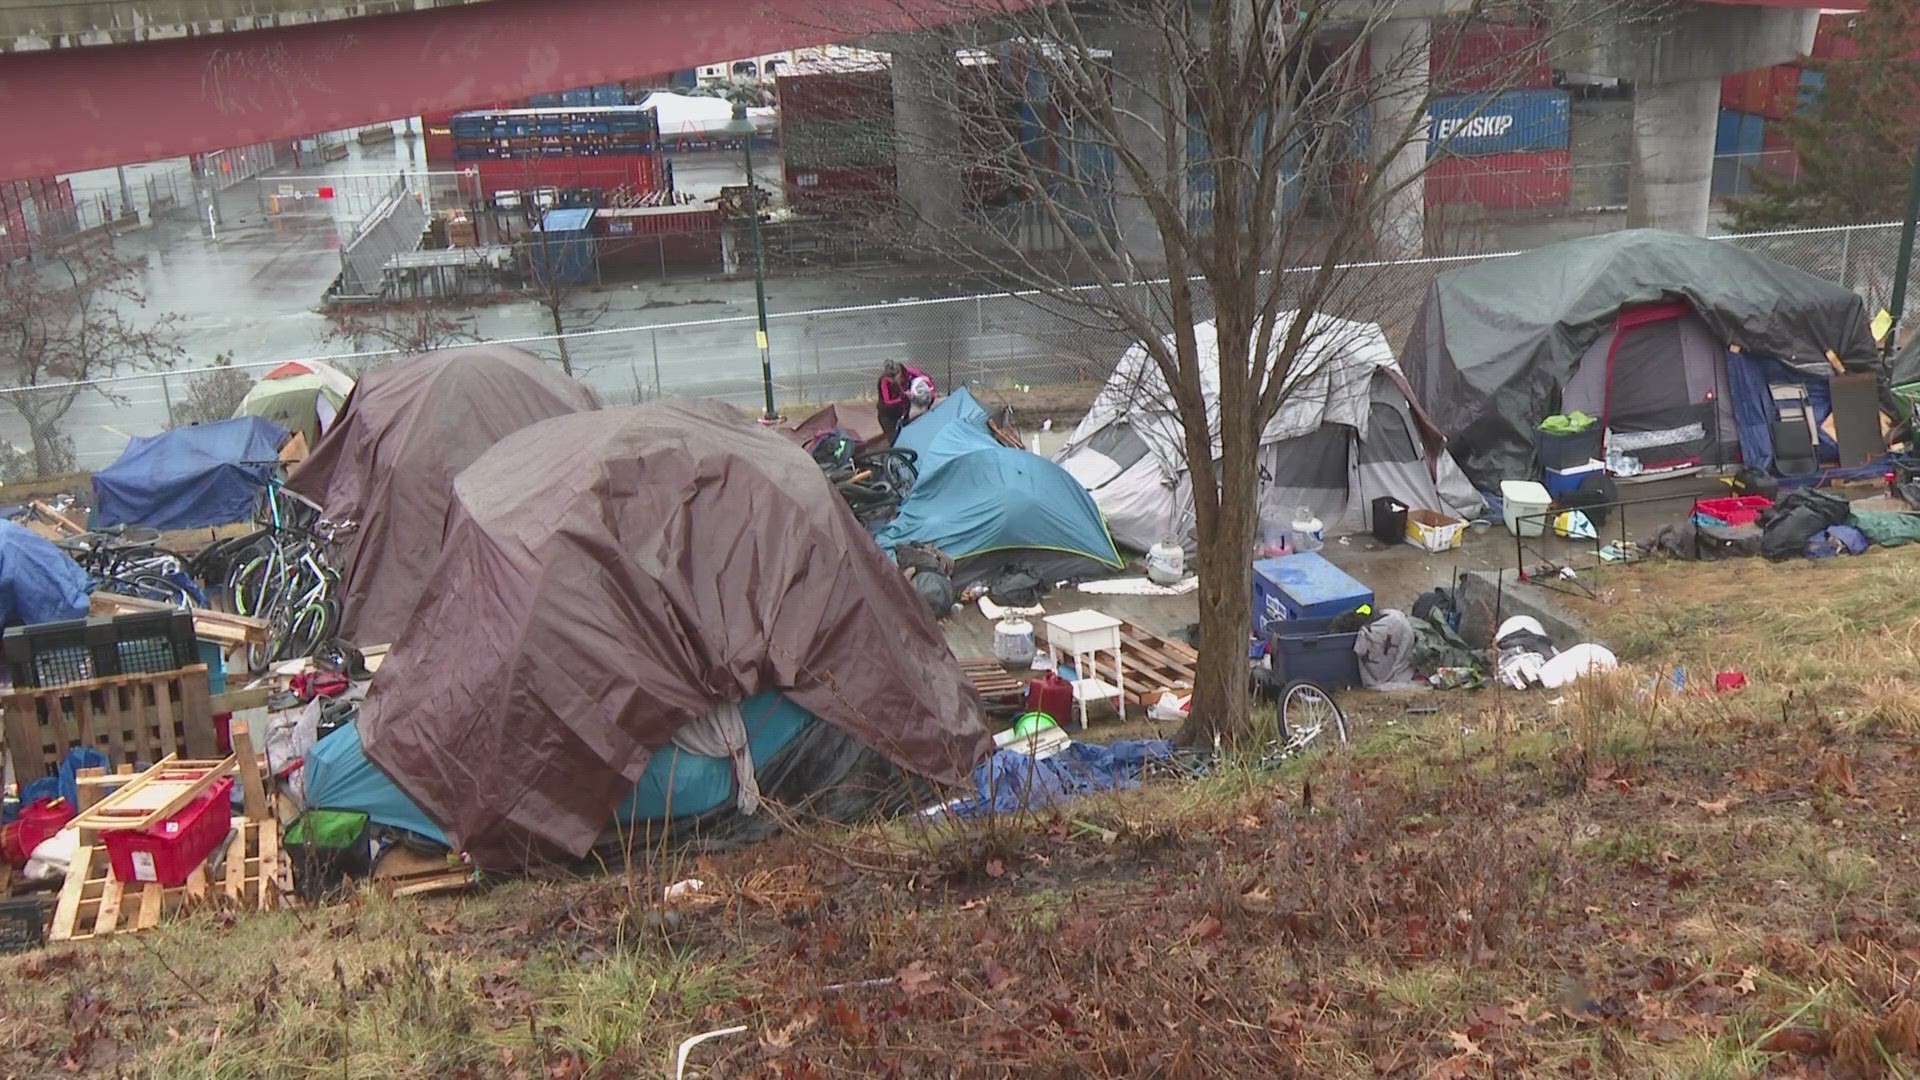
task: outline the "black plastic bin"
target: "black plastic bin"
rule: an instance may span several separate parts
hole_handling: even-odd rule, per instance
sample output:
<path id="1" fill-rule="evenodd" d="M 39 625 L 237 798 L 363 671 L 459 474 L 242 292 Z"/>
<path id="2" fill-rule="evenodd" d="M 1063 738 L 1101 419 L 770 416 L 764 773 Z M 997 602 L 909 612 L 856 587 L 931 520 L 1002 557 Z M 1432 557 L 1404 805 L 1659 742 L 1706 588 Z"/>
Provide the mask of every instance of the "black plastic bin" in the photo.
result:
<path id="1" fill-rule="evenodd" d="M 1390 496 L 1383 496 L 1373 499 L 1371 506 L 1372 536 L 1382 543 L 1399 543 L 1405 540 L 1409 506 Z"/>
<path id="2" fill-rule="evenodd" d="M 1358 657 L 1355 650 L 1359 631 L 1329 633 L 1330 619 L 1295 619 L 1271 624 L 1268 635 L 1269 651 L 1276 680 L 1280 684 L 1302 679 L 1309 680 L 1331 690 L 1361 686 Z"/>
<path id="3" fill-rule="evenodd" d="M 1538 429 L 1534 432 L 1539 463 L 1543 469 L 1562 470 L 1574 468 L 1600 458 L 1603 450 L 1602 427 L 1596 423 L 1586 431 L 1572 434 L 1560 434 Z"/>
<path id="4" fill-rule="evenodd" d="M 200 662 L 191 613 L 184 611 L 161 611 L 53 622 L 9 628 L 0 637 L 0 653 L 4 653 L 12 684 L 17 687 L 50 688 L 116 675 L 162 673 Z"/>

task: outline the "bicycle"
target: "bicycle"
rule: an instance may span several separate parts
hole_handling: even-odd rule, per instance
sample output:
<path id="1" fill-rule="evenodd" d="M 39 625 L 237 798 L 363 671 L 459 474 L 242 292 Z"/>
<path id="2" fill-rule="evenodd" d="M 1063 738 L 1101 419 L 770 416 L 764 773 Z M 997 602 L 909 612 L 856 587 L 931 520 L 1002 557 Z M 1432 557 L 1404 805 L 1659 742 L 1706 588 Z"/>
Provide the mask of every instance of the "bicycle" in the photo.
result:
<path id="1" fill-rule="evenodd" d="M 321 508 L 287 491 L 276 473 L 270 475 L 262 499 L 263 527 L 218 555 L 231 567 L 225 592 L 236 613 L 268 621 L 272 628 L 267 643 L 248 646 L 248 665 L 256 673 L 275 661 L 307 655 L 332 638 L 340 622 L 339 598 L 340 574 L 328 563 L 327 552 L 356 527 L 353 522 L 330 522 L 319 516 Z"/>
<path id="2" fill-rule="evenodd" d="M 66 537 L 55 543 L 94 578 L 96 588 L 107 592 L 160 601 L 178 607 L 206 606 L 206 598 L 200 587 L 193 559 L 158 546 L 159 532 L 150 528 L 119 526 Z"/>

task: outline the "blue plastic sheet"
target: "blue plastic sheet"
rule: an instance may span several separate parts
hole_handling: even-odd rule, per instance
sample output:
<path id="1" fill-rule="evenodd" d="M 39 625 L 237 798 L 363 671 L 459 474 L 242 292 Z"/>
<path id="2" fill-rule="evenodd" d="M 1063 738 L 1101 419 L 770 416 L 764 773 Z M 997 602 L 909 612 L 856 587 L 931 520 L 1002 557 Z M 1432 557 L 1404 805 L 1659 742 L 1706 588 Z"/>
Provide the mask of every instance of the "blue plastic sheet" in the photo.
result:
<path id="1" fill-rule="evenodd" d="M 1014 750 L 1000 750 L 973 772 L 977 796 L 950 807 L 960 817 L 972 817 L 1037 809 L 1062 803 L 1092 792 L 1137 788 L 1146 762 L 1170 758 L 1174 748 L 1169 740 L 1122 740 L 1107 746 L 1076 741 L 1056 756 L 1039 760 Z"/>
<path id="2" fill-rule="evenodd" d="M 1822 559 L 1845 555 L 1861 555 L 1872 545 L 1865 533 L 1852 525 L 1839 525 L 1827 528 L 1814 535 L 1807 543 L 1806 554 L 1809 559 Z"/>
<path id="3" fill-rule="evenodd" d="M 14 522 L 0 520 L 0 627 L 83 618 L 87 615 L 92 582 L 87 572 L 51 542 Z"/>
<path id="4" fill-rule="evenodd" d="M 97 521 L 102 525 L 138 524 L 164 530 L 213 526 L 247 519 L 257 496 L 276 467 L 279 448 L 288 436 L 285 428 L 259 417 L 243 417 L 133 438 L 119 459 L 93 477 Z"/>

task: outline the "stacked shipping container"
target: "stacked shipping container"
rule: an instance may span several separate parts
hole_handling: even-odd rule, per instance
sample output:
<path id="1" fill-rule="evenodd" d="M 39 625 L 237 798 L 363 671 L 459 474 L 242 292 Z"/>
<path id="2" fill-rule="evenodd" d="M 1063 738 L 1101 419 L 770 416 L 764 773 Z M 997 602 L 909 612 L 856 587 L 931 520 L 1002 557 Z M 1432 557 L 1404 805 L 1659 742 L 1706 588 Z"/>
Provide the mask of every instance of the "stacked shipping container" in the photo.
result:
<path id="1" fill-rule="evenodd" d="M 1562 90 L 1531 88 L 1437 98 L 1429 111 L 1428 151 L 1431 164 L 1424 180 L 1427 205 L 1471 204 L 1494 210 L 1536 209 L 1566 205 L 1571 191 L 1571 106 L 1568 94 Z"/>
<path id="2" fill-rule="evenodd" d="M 1722 80 L 1722 110 L 1715 144 L 1714 195 L 1743 195 L 1750 192 L 1752 170 L 1757 169 L 1795 179 L 1800 171 L 1799 161 L 1778 122 L 1817 103 L 1826 78 L 1816 65 L 1856 59 L 1861 53 L 1853 34 L 1854 14 L 1842 12 L 1821 14 L 1809 64 L 1796 62 L 1728 76 Z"/>
<path id="3" fill-rule="evenodd" d="M 652 110 L 623 105 L 465 112 L 448 117 L 445 136 L 433 135 L 434 124 L 429 123 L 429 142 L 439 138 L 450 142 L 453 167 L 477 173 L 483 197 L 502 191 L 553 187 L 610 190 L 625 188 L 639 195 L 660 190 L 665 174 L 661 159 L 656 119 Z"/>
<path id="4" fill-rule="evenodd" d="M 870 68 L 777 75 L 775 83 L 780 115 L 786 205 L 803 213 L 830 214 L 894 195 L 895 187 L 892 80 L 887 68 Z"/>
<path id="5" fill-rule="evenodd" d="M 69 181 L 52 177 L 0 183 L 0 262 L 14 262 L 37 254 L 46 243 L 75 231 L 79 224 L 73 191 Z"/>

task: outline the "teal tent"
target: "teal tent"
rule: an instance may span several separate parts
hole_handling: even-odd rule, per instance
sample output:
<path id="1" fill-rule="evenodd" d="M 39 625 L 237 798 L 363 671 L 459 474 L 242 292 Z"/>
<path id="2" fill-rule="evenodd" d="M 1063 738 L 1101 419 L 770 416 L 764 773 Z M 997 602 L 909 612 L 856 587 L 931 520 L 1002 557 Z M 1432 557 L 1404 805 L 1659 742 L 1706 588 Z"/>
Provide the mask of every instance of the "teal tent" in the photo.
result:
<path id="1" fill-rule="evenodd" d="M 305 803 L 311 807 L 365 812 L 373 823 L 405 829 L 444 844 L 448 842 L 442 829 L 379 768 L 365 756 L 356 727 L 350 723 L 317 742 L 306 760 Z M 617 812 L 616 822 L 624 827 L 680 821 L 731 810 L 737 789 L 732 764 L 727 758 L 695 754 L 672 744 L 652 756 L 630 796 Z M 813 716 L 775 692 L 753 695 L 739 706 L 748 736 L 748 747 L 764 790 L 772 787 L 767 771 L 781 767 L 783 756 L 799 750 L 802 736 L 820 725 Z M 833 763 L 808 754 L 808 774 L 832 773 Z"/>
<path id="2" fill-rule="evenodd" d="M 1035 454 L 1001 445 L 988 427 L 986 412 L 964 387 L 903 428 L 894 445 L 917 453 L 918 480 L 897 515 L 875 538 L 888 552 L 913 542 L 931 543 L 956 560 L 956 583 L 963 586 L 992 579 L 1009 566 L 1018 565 L 1050 580 L 1104 576 L 1125 566 L 1096 503 L 1086 489 L 1059 465 Z"/>

